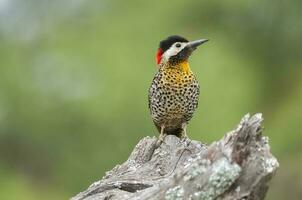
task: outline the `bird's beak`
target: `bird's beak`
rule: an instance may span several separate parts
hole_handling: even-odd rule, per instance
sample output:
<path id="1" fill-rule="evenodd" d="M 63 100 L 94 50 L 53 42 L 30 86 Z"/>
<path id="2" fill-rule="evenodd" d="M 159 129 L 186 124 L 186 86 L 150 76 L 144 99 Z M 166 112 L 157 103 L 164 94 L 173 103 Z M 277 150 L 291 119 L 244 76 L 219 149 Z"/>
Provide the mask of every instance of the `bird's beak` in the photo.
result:
<path id="1" fill-rule="evenodd" d="M 191 51 L 193 51 L 200 45 L 210 40 L 208 39 L 200 39 L 198 40 L 192 41 L 187 43 L 187 48 L 188 46 L 190 50 L 191 48 Z"/>
<path id="2" fill-rule="evenodd" d="M 189 42 L 186 44 L 185 48 L 184 48 L 176 55 L 171 57 L 170 60 L 172 57 L 172 61 L 173 59 L 180 60 L 185 60 L 189 58 L 189 57 L 195 49 L 197 49 L 198 46 L 210 40 L 206 39 L 199 39 L 201 40 L 197 40 Z"/>

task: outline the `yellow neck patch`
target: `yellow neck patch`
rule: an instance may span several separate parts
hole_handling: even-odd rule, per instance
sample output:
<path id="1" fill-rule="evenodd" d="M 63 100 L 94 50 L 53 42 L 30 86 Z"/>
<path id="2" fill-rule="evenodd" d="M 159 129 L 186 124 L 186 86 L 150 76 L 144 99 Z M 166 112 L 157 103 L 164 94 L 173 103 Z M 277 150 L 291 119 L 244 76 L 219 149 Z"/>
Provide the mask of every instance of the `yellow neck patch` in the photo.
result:
<path id="1" fill-rule="evenodd" d="M 189 83 L 193 80 L 193 76 L 194 76 L 189 66 L 188 60 L 183 62 L 176 64 L 178 65 L 169 66 L 165 66 L 162 71 L 163 71 L 163 76 L 164 82 L 171 84 L 169 85 L 181 86 L 185 84 Z"/>
<path id="2" fill-rule="evenodd" d="M 190 73 L 191 71 L 188 61 L 183 61 L 185 62 L 181 62 L 179 65 L 179 67 L 183 72 Z"/>
<path id="3" fill-rule="evenodd" d="M 164 67 L 170 69 L 177 71 L 183 72 L 188 74 L 191 73 L 192 73 L 190 68 L 189 63 L 188 61 L 184 61 L 175 65 L 169 65 Z"/>

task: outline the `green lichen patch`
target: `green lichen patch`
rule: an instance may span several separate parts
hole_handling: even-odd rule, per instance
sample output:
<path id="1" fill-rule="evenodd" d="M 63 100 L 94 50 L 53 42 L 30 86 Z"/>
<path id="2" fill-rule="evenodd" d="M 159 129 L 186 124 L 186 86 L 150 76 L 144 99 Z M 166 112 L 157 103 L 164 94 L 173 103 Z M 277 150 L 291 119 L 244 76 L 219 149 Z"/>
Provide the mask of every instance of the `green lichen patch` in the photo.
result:
<path id="1" fill-rule="evenodd" d="M 178 186 L 171 188 L 168 190 L 167 191 L 165 195 L 165 200 L 183 200 L 184 198 L 184 190 L 181 186 Z"/>
<path id="2" fill-rule="evenodd" d="M 241 171 L 241 167 L 238 165 L 234 163 L 234 164 L 229 163 L 229 161 L 225 158 L 221 159 L 215 163 L 213 165 L 212 173 L 209 179 L 208 184 L 206 187 L 204 187 L 202 191 L 196 192 L 190 196 L 190 199 L 195 200 L 212 200 L 216 198 L 218 196 L 222 194 L 230 187 L 239 176 Z"/>
<path id="3" fill-rule="evenodd" d="M 196 162 L 191 165 L 190 169 L 186 174 L 184 177 L 184 181 L 193 180 L 193 179 L 201 174 L 202 174 L 206 171 L 208 166 L 210 162 L 210 161 L 204 159 L 199 163 Z"/>
<path id="4" fill-rule="evenodd" d="M 272 173 L 275 169 L 279 167 L 279 164 L 277 160 L 278 159 L 272 158 L 268 159 L 265 159 L 262 164 L 262 165 L 264 169 L 267 173 Z"/>

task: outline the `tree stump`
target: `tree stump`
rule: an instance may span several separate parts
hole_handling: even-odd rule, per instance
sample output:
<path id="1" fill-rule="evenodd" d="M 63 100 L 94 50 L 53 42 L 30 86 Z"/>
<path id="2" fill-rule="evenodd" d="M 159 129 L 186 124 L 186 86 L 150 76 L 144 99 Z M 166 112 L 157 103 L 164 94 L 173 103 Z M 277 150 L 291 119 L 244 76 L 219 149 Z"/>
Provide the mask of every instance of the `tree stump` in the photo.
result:
<path id="1" fill-rule="evenodd" d="M 160 199 L 171 200 L 210 200 L 214 199 L 233 200 L 241 199 L 252 200 L 263 200 L 268 189 L 267 184 L 274 174 L 279 165 L 277 160 L 270 152 L 270 148 L 268 142 L 268 137 L 262 136 L 262 130 L 261 123 L 263 119 L 261 114 L 257 114 L 251 117 L 247 114 L 241 121 L 236 129 L 226 134 L 222 139 L 207 146 L 201 142 L 188 139 L 181 139 L 175 136 L 171 135 L 166 136 L 163 143 L 158 147 L 156 145 L 157 138 L 153 137 L 146 137 L 139 141 L 127 161 L 124 163 L 115 167 L 104 176 L 101 180 L 94 183 L 85 191 L 78 194 L 71 200 L 124 200 L 128 199 L 135 200 L 156 200 Z"/>

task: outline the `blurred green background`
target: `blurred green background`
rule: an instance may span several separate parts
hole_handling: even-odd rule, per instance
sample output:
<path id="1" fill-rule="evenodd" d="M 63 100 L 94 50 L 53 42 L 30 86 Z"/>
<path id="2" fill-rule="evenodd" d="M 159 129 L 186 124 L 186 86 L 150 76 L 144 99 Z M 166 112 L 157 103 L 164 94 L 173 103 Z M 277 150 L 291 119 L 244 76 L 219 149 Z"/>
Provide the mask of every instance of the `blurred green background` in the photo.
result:
<path id="1" fill-rule="evenodd" d="M 0 199 L 11 200 L 67 199 L 88 187 L 94 181 L 102 177 L 105 172 L 117 164 L 125 161 L 136 143 L 144 136 L 158 135 L 149 115 L 147 103 L 147 90 L 156 71 L 155 56 L 159 41 L 175 33 L 191 39 L 209 38 L 210 42 L 198 49 L 191 59 L 191 67 L 200 81 L 201 87 L 200 105 L 188 128 L 188 133 L 191 138 L 209 143 L 222 137 L 224 133 L 234 128 L 244 114 L 260 112 L 264 114 L 265 135 L 270 137 L 271 151 L 279 158 L 280 168 L 272 183 L 266 199 L 285 199 L 298 200 L 302 199 L 302 135 L 301 131 L 302 109 L 302 0 L 285 1 L 277 0 L 220 1 L 216 0 L 135 1 L 111 0 L 88 1 L 82 0 L 26 0 L 0 0 Z"/>

